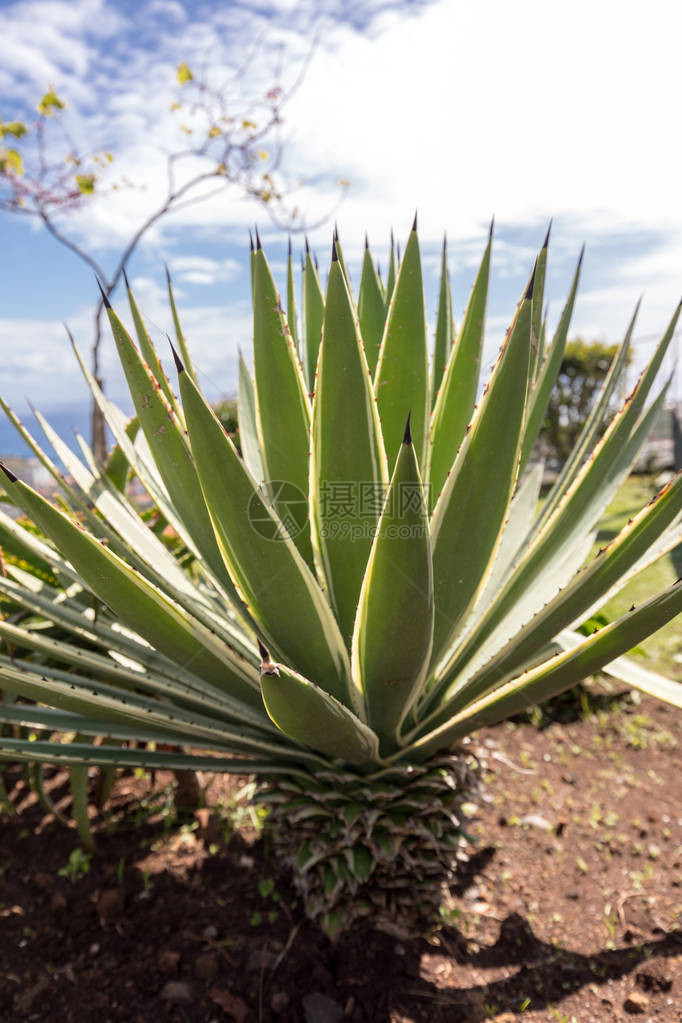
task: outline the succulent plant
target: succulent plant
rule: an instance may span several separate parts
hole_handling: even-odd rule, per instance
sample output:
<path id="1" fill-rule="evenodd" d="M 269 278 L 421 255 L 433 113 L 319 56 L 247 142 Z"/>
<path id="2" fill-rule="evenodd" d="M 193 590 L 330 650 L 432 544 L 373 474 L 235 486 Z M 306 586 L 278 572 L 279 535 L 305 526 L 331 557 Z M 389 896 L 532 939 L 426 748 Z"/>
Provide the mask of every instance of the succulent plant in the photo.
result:
<path id="1" fill-rule="evenodd" d="M 259 798 L 270 806 L 267 824 L 281 862 L 290 867 L 308 912 L 332 935 L 366 914 L 383 927 L 412 928 L 433 913 L 461 855 L 462 806 L 476 792 L 477 770 L 469 738 L 475 730 L 548 699 L 599 669 L 679 705 L 681 688 L 622 655 L 682 610 L 682 586 L 677 583 L 589 637 L 576 631 L 618 588 L 682 539 L 682 477 L 678 475 L 596 556 L 588 560 L 599 518 L 626 475 L 664 401 L 665 387 L 649 399 L 680 314 L 678 307 L 650 362 L 618 413 L 604 427 L 634 329 L 633 319 L 576 448 L 538 511 L 542 468 L 530 460 L 567 338 L 580 272 L 580 260 L 554 336 L 549 340 L 542 312 L 548 238 L 543 245 L 487 382 L 478 396 L 493 228 L 462 322 L 455 333 L 444 248 L 435 353 L 431 371 L 416 222 L 398 267 L 393 253 L 386 288 L 366 247 L 356 308 L 337 235 L 324 292 L 309 250 L 303 265 L 302 323 L 299 335 L 290 253 L 286 316 L 259 240 L 251 253 L 255 378 L 241 359 L 239 373 L 239 453 L 202 395 L 172 297 L 179 399 L 165 373 L 129 290 L 137 347 L 110 306 L 111 328 L 137 414 L 132 423 L 106 398 L 75 351 L 117 445 L 107 466 L 99 466 L 81 438 L 78 458 L 39 414 L 37 418 L 70 477 L 64 477 L 8 408 L 4 409 L 60 486 L 59 507 L 4 470 L 3 484 L 10 498 L 50 539 L 42 539 L 2 513 L 0 521 L 30 556 L 49 566 L 51 582 L 10 567 L 0 589 L 43 622 L 40 629 L 7 620 L 0 627 L 16 656 L 0 655 L 0 722 L 32 727 L 40 737 L 0 739 L 0 756 L 71 765 L 158 766 L 252 773 L 260 780 Z M 155 512 L 150 524 L 125 486 L 134 473 Z"/>

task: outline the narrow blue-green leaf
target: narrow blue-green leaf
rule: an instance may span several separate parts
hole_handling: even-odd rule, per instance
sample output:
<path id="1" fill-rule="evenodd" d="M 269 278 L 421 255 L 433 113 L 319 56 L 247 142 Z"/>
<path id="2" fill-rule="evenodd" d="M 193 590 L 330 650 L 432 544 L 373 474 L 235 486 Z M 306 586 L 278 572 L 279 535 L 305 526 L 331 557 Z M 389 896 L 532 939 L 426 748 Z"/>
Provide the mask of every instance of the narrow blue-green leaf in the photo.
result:
<path id="1" fill-rule="evenodd" d="M 364 253 L 361 278 L 358 297 L 358 318 L 362 340 L 364 344 L 365 354 L 370 373 L 374 376 L 386 319 L 386 307 L 381 285 L 367 242 Z"/>
<path id="2" fill-rule="evenodd" d="M 524 433 L 520 468 L 523 472 L 542 425 L 551 393 L 557 378 L 564 353 L 578 286 L 583 256 L 581 252 L 573 279 L 570 291 L 548 353 L 543 364 L 539 369 L 535 383 L 529 396 Z"/>
<path id="3" fill-rule="evenodd" d="M 626 656 L 621 656 L 611 661 L 600 669 L 602 673 L 659 700 L 666 702 L 682 710 L 682 684 L 653 671 L 642 664 Z M 585 636 L 571 630 L 563 630 L 556 639 L 564 650 L 573 649 L 581 645 Z"/>
<path id="4" fill-rule="evenodd" d="M 424 465 L 428 436 L 428 419 L 430 411 L 428 396 L 428 349 L 421 264 L 417 231 L 412 229 L 398 275 L 386 322 L 375 378 L 375 388 L 382 431 L 388 460 L 389 472 L 393 470 L 398 454 L 407 416 L 411 414 L 412 434 L 415 449 L 420 465 Z"/>
<path id="5" fill-rule="evenodd" d="M 291 239 L 289 239 L 287 269 L 287 321 L 289 328 L 291 337 L 297 356 L 300 350 L 299 345 L 297 314 L 295 291 L 295 284 L 292 261 L 292 252 Z"/>
<path id="6" fill-rule="evenodd" d="M 388 265 L 387 278 L 385 289 L 385 298 L 386 314 L 388 312 L 395 287 L 396 279 L 396 269 L 395 246 L 393 233 L 391 230 L 390 240 L 389 261 Z"/>
<path id="7" fill-rule="evenodd" d="M 177 344 L 181 354 L 186 369 L 196 382 L 196 374 L 192 364 L 189 352 L 179 319 L 178 315 L 169 271 L 166 266 L 167 286 Z"/>
<path id="8" fill-rule="evenodd" d="M 549 238 L 551 227 L 551 221 L 544 242 L 536 260 L 535 271 L 535 277 L 531 323 L 531 361 L 530 372 L 531 380 L 534 380 L 541 358 L 541 350 L 540 339 L 542 328 L 542 316 L 544 300 L 544 293 L 547 263 Z"/>
<path id="9" fill-rule="evenodd" d="M 357 765 L 368 764 L 379 760 L 377 735 L 343 704 L 313 683 L 285 666 L 271 663 L 261 676 L 261 687 L 264 704 L 273 722 L 291 739 L 326 755 Z"/>
<path id="10" fill-rule="evenodd" d="M 430 657 L 433 635 L 434 613 L 433 577 L 427 505 L 415 453 L 408 431 L 402 445 L 372 549 L 362 588 L 353 638 L 352 667 L 356 683 L 364 693 L 369 723 L 380 739 L 383 753 L 391 753 L 395 747 L 399 729 L 424 680 Z"/>
<path id="11" fill-rule="evenodd" d="M 134 629 L 152 645 L 181 665 L 190 664 L 193 671 L 237 698 L 255 706 L 258 699 L 250 668 L 188 613 L 170 601 L 156 588 L 27 485 L 18 480 L 11 481 L 3 474 L 0 481 L 11 497 L 40 526 L 79 573 L 87 587 L 109 606 L 120 619 Z"/>
<path id="12" fill-rule="evenodd" d="M 532 290 L 532 279 L 520 304 L 469 430 L 436 505 L 432 522 L 433 561 L 436 610 L 432 662 L 435 666 L 451 644 L 459 624 L 483 587 L 492 565 L 516 482 L 529 366 Z"/>
<path id="13" fill-rule="evenodd" d="M 179 410 L 177 402 L 150 338 L 143 319 L 126 278 L 126 287 L 128 299 L 140 350 L 142 357 L 147 364 L 152 374 L 160 385 L 167 400 L 177 414 Z"/>
<path id="14" fill-rule="evenodd" d="M 213 412 L 189 377 L 180 372 L 180 390 L 200 481 L 225 561 L 254 619 L 271 647 L 282 656 L 301 667 L 307 676 L 342 700 L 349 701 L 350 664 L 338 626 L 318 583 L 280 522 L 270 510 L 260 489 L 251 477 Z"/>
<path id="15" fill-rule="evenodd" d="M 455 331 L 449 275 L 447 261 L 447 245 L 445 237 L 443 243 L 441 273 L 432 370 L 431 391 L 432 405 L 435 405 L 455 335 Z"/>
<path id="16" fill-rule="evenodd" d="M 138 351 L 113 309 L 107 309 L 114 338 L 140 424 L 152 452 L 156 465 L 178 514 L 189 531 L 199 551 L 213 572 L 232 598 L 237 599 L 233 584 L 222 562 L 209 516 L 204 503 L 188 443 L 173 409 L 166 400 L 158 383 L 142 360 Z"/>
<path id="17" fill-rule="evenodd" d="M 90 825 L 88 810 L 89 799 L 88 766 L 72 766 L 70 770 L 70 789 L 72 800 L 72 814 L 82 843 L 85 849 L 94 852 L 95 844 Z M 76 741 L 82 741 L 81 737 L 76 735 Z"/>
<path id="18" fill-rule="evenodd" d="M 492 245 L 492 225 L 490 235 L 455 344 L 450 347 L 448 361 L 436 400 L 431 423 L 429 454 L 429 467 L 430 503 L 433 508 L 449 474 L 473 413 L 479 382 L 485 326 L 485 320 Z"/>
<path id="19" fill-rule="evenodd" d="M 331 265 L 325 303 L 326 309 L 313 410 L 313 453 L 311 467 L 311 506 L 316 547 L 342 634 L 349 647 L 362 583 L 387 484 L 385 458 L 372 384 L 358 331 L 352 303 L 339 262 L 335 260 Z"/>
<path id="20" fill-rule="evenodd" d="M 315 387 L 315 377 L 322 330 L 322 326 L 324 314 L 324 298 L 317 271 L 309 250 L 306 245 L 306 254 L 302 288 L 304 357 L 303 361 L 308 392 L 312 395 Z"/>
<path id="21" fill-rule="evenodd" d="M 239 360 L 238 422 L 239 426 L 239 434 L 242 453 L 246 466 L 253 477 L 259 484 L 264 482 L 264 476 L 258 435 L 256 401 L 254 384 L 247 366 L 240 351 Z"/>
<path id="22" fill-rule="evenodd" d="M 575 649 L 559 654 L 509 682 L 492 693 L 464 709 L 451 720 L 405 749 L 403 753 L 422 760 L 440 750 L 449 748 L 459 739 L 478 728 L 496 723 L 543 702 L 564 691 L 625 653 L 682 612 L 682 580 L 678 580 L 672 586 L 581 642 Z"/>
<path id="23" fill-rule="evenodd" d="M 550 514 L 555 510 L 567 488 L 575 478 L 581 466 L 598 437 L 610 408 L 613 394 L 627 366 L 631 343 L 640 303 L 638 302 L 622 343 L 612 361 L 598 397 L 588 415 L 577 442 L 563 466 L 543 505 L 541 512 L 534 526 L 534 531 L 538 530 Z"/>
<path id="24" fill-rule="evenodd" d="M 310 408 L 296 350 L 282 310 L 276 287 L 262 249 L 256 249 L 254 300 L 254 348 L 255 388 L 263 467 L 268 484 L 286 483 L 287 487 L 274 486 L 271 491 L 276 509 L 283 524 L 293 520 L 294 542 L 308 564 L 312 564 L 308 499 Z"/>

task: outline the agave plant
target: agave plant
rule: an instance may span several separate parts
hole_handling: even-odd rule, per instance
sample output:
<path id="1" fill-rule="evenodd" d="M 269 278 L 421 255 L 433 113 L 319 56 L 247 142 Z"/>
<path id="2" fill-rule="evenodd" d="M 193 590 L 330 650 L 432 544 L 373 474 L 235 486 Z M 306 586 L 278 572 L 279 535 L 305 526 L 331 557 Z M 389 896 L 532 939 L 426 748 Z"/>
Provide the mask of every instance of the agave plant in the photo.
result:
<path id="1" fill-rule="evenodd" d="M 484 389 L 478 396 L 493 229 L 460 328 L 454 330 L 445 247 L 434 353 L 430 363 L 416 222 L 398 267 L 392 251 L 386 287 L 366 247 L 356 306 L 337 235 L 324 293 L 309 250 L 303 265 L 302 326 L 298 325 L 290 254 L 286 316 L 259 240 L 251 253 L 255 379 L 241 359 L 239 371 L 239 454 L 203 397 L 177 314 L 169 280 L 179 398 L 164 371 L 129 290 L 137 347 L 109 305 L 110 325 L 136 410 L 133 424 L 102 394 L 76 350 L 85 376 L 118 444 L 110 466 L 100 467 L 83 441 L 78 458 L 39 415 L 38 420 L 71 478 L 66 480 L 6 405 L 7 413 L 62 489 L 59 508 L 5 470 L 4 489 L 50 540 L 41 540 L 4 515 L 1 522 L 49 567 L 58 584 L 29 580 L 16 569 L 0 580 L 0 589 L 59 630 L 62 638 L 5 621 L 0 631 L 24 656 L 0 656 L 0 683 L 9 697 L 0 706 L 0 720 L 49 732 L 50 740 L 1 739 L 2 756 L 71 765 L 153 766 L 253 773 L 270 811 L 266 821 L 281 862 L 290 868 L 308 913 L 333 935 L 364 914 L 380 925 L 410 930 L 432 915 L 457 864 L 463 830 L 461 807 L 475 792 L 478 772 L 468 739 L 475 730 L 553 696 L 600 669 L 679 704 L 681 688 L 622 655 L 682 610 L 682 586 L 676 584 L 587 638 L 576 631 L 617 589 L 682 539 L 682 476 L 675 477 L 597 556 L 587 560 L 598 520 L 624 478 L 664 400 L 665 387 L 654 396 L 654 382 L 678 322 L 679 307 L 634 389 L 604 431 L 604 422 L 625 363 L 634 317 L 580 441 L 538 512 L 542 468 L 529 462 L 566 341 L 577 291 L 580 261 L 553 339 L 541 315 L 548 246 L 545 241 Z M 133 472 L 177 541 L 172 548 L 144 521 L 124 485 Z"/>

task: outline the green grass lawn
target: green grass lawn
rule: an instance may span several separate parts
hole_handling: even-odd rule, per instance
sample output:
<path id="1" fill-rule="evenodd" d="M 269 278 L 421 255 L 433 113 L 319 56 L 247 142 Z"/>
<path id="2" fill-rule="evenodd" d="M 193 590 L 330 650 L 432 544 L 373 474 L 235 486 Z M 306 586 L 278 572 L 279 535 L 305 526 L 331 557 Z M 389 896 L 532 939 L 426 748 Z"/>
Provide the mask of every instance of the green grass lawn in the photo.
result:
<path id="1" fill-rule="evenodd" d="M 637 606 L 649 597 L 672 584 L 682 573 L 682 547 L 678 546 L 675 552 L 664 556 L 633 580 L 618 594 L 604 606 L 604 613 L 609 620 L 613 620 L 627 611 L 633 604 Z M 648 502 L 657 490 L 654 476 L 631 476 L 621 488 L 601 520 L 594 553 L 611 540 L 630 518 Z M 682 681 L 682 616 L 677 617 L 643 643 L 632 655 L 654 670 L 659 671 L 676 680 Z"/>

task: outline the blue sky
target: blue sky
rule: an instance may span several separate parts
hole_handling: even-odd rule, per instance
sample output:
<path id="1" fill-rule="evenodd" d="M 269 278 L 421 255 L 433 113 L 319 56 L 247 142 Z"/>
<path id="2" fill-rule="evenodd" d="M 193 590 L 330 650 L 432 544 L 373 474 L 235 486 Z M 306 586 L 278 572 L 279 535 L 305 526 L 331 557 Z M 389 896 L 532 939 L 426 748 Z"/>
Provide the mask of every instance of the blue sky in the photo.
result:
<path id="1" fill-rule="evenodd" d="M 456 317 L 461 317 L 493 212 L 496 226 L 487 346 L 491 359 L 509 321 L 550 217 L 555 217 L 547 288 L 551 323 L 556 321 L 581 244 L 588 247 L 573 332 L 592 338 L 619 341 L 639 294 L 645 296 L 636 336 L 638 365 L 666 324 L 682 292 L 682 207 L 679 202 L 678 55 L 682 11 L 668 0 L 649 0 L 644 17 L 640 3 L 528 0 L 435 0 L 431 2 L 297 3 L 292 0 L 263 0 L 262 4 L 160 0 L 21 0 L 0 3 L 0 118 L 29 117 L 30 108 L 50 84 L 69 102 L 64 121 L 81 145 L 105 147 L 116 155 L 111 174 L 130 177 L 138 187 L 90 203 L 63 225 L 107 267 L 162 192 L 162 151 L 177 144 L 177 122 L 168 109 L 178 90 L 174 71 L 181 60 L 214 76 L 225 75 L 243 60 L 251 42 L 261 39 L 249 80 L 265 83 L 278 53 L 283 55 L 284 79 L 292 81 L 317 31 L 320 36 L 301 86 L 286 109 L 284 169 L 311 221 L 337 206 L 340 177 L 352 183 L 335 213 L 351 272 L 357 280 L 365 228 L 384 267 L 390 227 L 403 242 L 418 207 L 428 313 L 434 319 L 441 233 L 447 229 Z M 150 233 L 127 268 L 140 305 L 154 330 L 170 327 L 163 283 L 163 261 L 171 267 L 190 344 L 211 396 L 234 391 L 237 347 L 249 350 L 248 226 L 257 221 L 275 273 L 282 285 L 286 239 L 254 204 L 230 194 L 185 210 Z M 62 426 L 83 425 L 87 396 L 60 325 L 67 320 L 82 347 L 88 347 L 95 288 L 92 273 L 29 221 L 0 214 L 3 244 L 0 314 L 0 392 L 24 416 L 26 394 Z M 109 343 L 104 343 L 104 371 L 110 395 L 124 402 L 124 390 Z M 330 253 L 330 223 L 310 232 L 323 269 Z M 0 448 L 8 454 L 11 434 L 1 429 Z M 680 373 L 674 387 L 682 398 Z"/>

